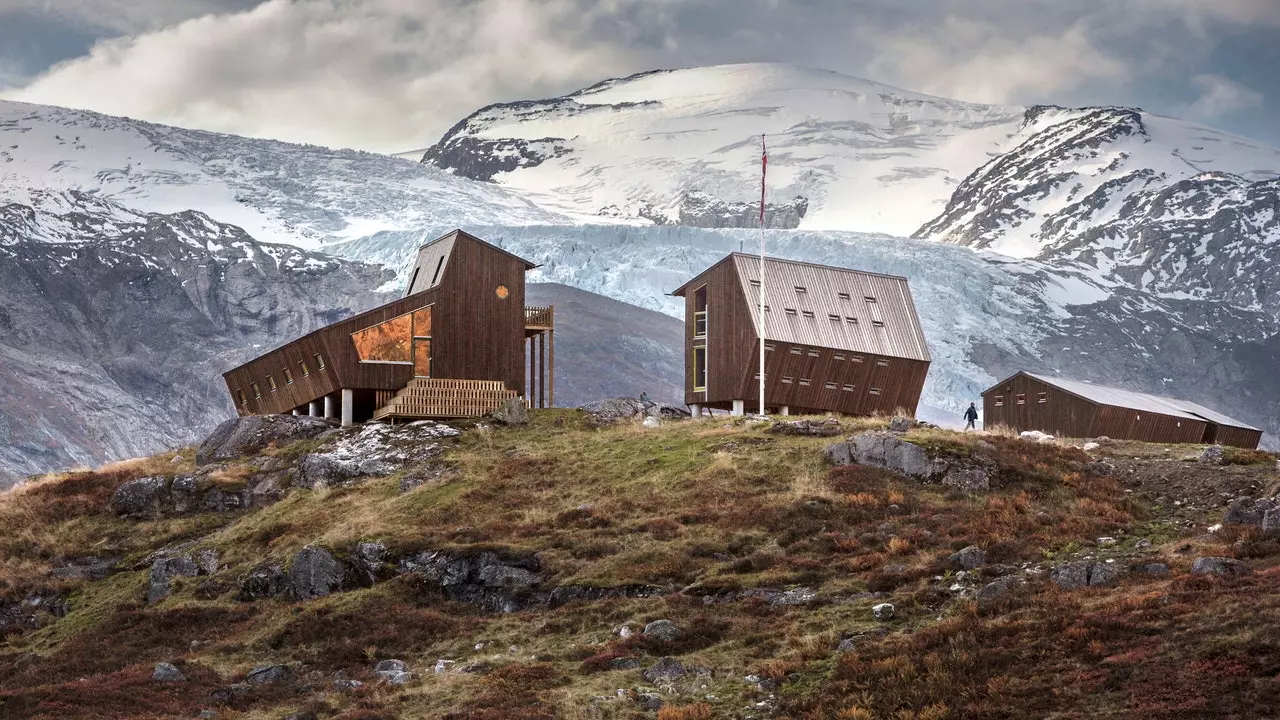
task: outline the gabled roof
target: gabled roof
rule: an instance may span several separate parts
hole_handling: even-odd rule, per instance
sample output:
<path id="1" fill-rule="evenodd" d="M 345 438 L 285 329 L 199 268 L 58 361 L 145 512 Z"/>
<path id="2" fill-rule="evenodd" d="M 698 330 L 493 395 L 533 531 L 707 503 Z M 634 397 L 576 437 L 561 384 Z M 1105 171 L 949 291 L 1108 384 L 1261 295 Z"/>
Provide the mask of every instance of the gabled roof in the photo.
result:
<path id="1" fill-rule="evenodd" d="M 764 285 L 766 306 L 765 335 L 767 340 L 924 361 L 931 360 L 925 337 L 909 290 L 907 278 L 776 258 L 766 256 Z M 759 328 L 759 256 L 734 252 L 720 262 L 732 262 L 755 327 Z M 696 279 L 672 293 L 681 296 L 689 291 Z"/>
<path id="2" fill-rule="evenodd" d="M 1019 373 L 1082 398 L 1099 404 L 1189 419 L 1207 421 L 1215 424 L 1255 431 L 1259 429 L 1213 410 L 1189 401 L 1097 385 L 1092 383 L 1024 372 Z M 1007 382 L 1009 378 L 983 393 L 984 395 Z"/>
<path id="3" fill-rule="evenodd" d="M 428 290 L 438 285 L 451 261 L 451 257 L 458 238 L 464 238 L 524 264 L 526 272 L 539 266 L 499 247 L 458 229 L 420 246 L 410 273 L 403 295 L 407 296 Z"/>
<path id="4" fill-rule="evenodd" d="M 480 244 L 516 260 L 524 264 L 527 272 L 540 266 L 514 254 L 500 247 L 475 236 L 460 229 L 457 229 L 441 237 L 423 244 L 419 248 L 420 251 L 425 248 L 439 242 L 455 239 L 460 236 Z"/>

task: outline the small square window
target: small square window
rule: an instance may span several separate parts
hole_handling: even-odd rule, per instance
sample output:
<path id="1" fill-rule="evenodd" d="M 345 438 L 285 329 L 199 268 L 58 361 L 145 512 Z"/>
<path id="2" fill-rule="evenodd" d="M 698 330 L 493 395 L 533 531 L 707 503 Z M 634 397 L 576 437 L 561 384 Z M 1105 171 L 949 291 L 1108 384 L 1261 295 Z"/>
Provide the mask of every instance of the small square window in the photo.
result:
<path id="1" fill-rule="evenodd" d="M 1038 404 L 1047 404 L 1048 398 L 1047 393 L 1038 393 Z"/>
<path id="2" fill-rule="evenodd" d="M 802 348 L 798 347 L 790 347 L 790 354 L 800 355 L 804 352 Z"/>
<path id="3" fill-rule="evenodd" d="M 994 401 L 994 405 L 997 407 L 1004 407 L 1004 396 L 995 396 Z"/>
<path id="4" fill-rule="evenodd" d="M 863 363 L 865 358 L 862 356 L 855 355 L 850 358 L 851 362 L 858 363 Z"/>
<path id="5" fill-rule="evenodd" d="M 277 384 L 273 376 L 269 375 L 267 377 L 268 384 L 271 392 L 276 392 L 278 389 Z"/>
<path id="6" fill-rule="evenodd" d="M 1016 394 L 1016 405 L 1026 405 L 1026 398 L 1025 394 Z"/>
<path id="7" fill-rule="evenodd" d="M 873 326 L 877 327 L 878 328 L 883 328 L 885 327 L 885 323 L 883 321 L 877 320 L 873 320 Z"/>
<path id="8" fill-rule="evenodd" d="M 835 390 L 838 388 L 838 384 L 835 382 L 825 382 L 825 389 L 830 390 Z"/>
<path id="9" fill-rule="evenodd" d="M 236 392 L 239 399 L 239 404 L 242 406 L 247 406 L 248 402 L 247 398 L 243 390 L 237 390 Z"/>
<path id="10" fill-rule="evenodd" d="M 802 311 L 803 316 L 809 319 L 815 319 L 816 316 L 814 312 L 806 310 L 807 311 Z"/>
<path id="11" fill-rule="evenodd" d="M 889 360 L 879 359 L 875 362 L 878 367 L 889 367 Z"/>
<path id="12" fill-rule="evenodd" d="M 287 385 L 292 385 L 294 382 L 293 376 L 291 371 L 288 367 L 283 369 L 283 374 Z"/>
<path id="13" fill-rule="evenodd" d="M 797 311 L 795 309 L 791 308 L 786 308 L 785 313 L 790 316 L 794 316 L 797 315 Z"/>
<path id="14" fill-rule="evenodd" d="M 325 362 L 323 358 L 320 354 L 316 354 L 314 357 L 317 363 L 318 371 L 324 371 L 326 368 Z"/>
<path id="15" fill-rule="evenodd" d="M 870 388 L 869 390 L 869 394 L 872 395 L 878 396 L 881 394 L 881 390 L 878 388 Z"/>
<path id="16" fill-rule="evenodd" d="M 829 314 L 829 319 L 832 321 L 836 322 L 840 322 L 841 320 L 841 316 L 837 314 Z"/>
<path id="17" fill-rule="evenodd" d="M 766 344 L 765 346 L 765 350 L 769 352 L 775 351 L 776 349 L 776 345 L 772 344 Z"/>
<path id="18" fill-rule="evenodd" d="M 873 296 L 864 296 L 865 301 L 870 304 L 874 304 L 877 303 L 877 299 Z"/>
<path id="19" fill-rule="evenodd" d="M 847 384 L 843 385 L 843 392 L 852 392 L 855 390 L 855 386 L 851 384 Z"/>
<path id="20" fill-rule="evenodd" d="M 761 283 L 760 280 L 756 279 L 752 279 L 748 281 L 752 287 L 760 287 Z"/>
<path id="21" fill-rule="evenodd" d="M 799 293 L 807 293 L 807 289 L 805 287 L 801 286 L 794 286 L 796 292 Z"/>
<path id="22" fill-rule="evenodd" d="M 846 357 L 844 353 L 837 353 L 833 356 L 835 360 L 841 362 L 845 361 Z"/>
<path id="23" fill-rule="evenodd" d="M 838 295 L 839 299 L 844 300 L 851 300 L 851 294 L 844 292 L 840 292 Z"/>
<path id="24" fill-rule="evenodd" d="M 859 323 L 856 317 L 846 316 L 845 321 L 849 324 L 855 325 Z"/>
<path id="25" fill-rule="evenodd" d="M 820 356 L 820 351 L 815 349 L 808 349 L 808 356 L 811 357 L 816 358 Z"/>
<path id="26" fill-rule="evenodd" d="M 804 386 L 810 386 L 812 380 L 808 379 L 802 379 L 799 381 L 799 385 Z"/>
<path id="27" fill-rule="evenodd" d="M 785 376 L 781 379 L 783 384 L 794 384 L 794 377 Z"/>

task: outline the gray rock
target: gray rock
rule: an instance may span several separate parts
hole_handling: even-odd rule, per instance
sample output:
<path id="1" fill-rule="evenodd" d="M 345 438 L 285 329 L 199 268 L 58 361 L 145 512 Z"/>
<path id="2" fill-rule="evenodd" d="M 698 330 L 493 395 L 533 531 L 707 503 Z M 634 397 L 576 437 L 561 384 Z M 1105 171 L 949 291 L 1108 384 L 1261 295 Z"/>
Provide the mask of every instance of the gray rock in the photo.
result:
<path id="1" fill-rule="evenodd" d="M 829 446 L 826 451 L 828 460 L 837 465 L 858 464 L 889 469 L 924 482 L 938 482 L 967 491 L 980 491 L 990 489 L 990 477 L 986 470 L 976 465 L 956 463 L 945 459 L 931 457 L 926 450 L 891 432 L 868 432 L 854 436 L 847 442 Z"/>
<path id="2" fill-rule="evenodd" d="M 155 682 L 187 682 L 186 676 L 175 666 L 166 662 L 160 662 L 155 665 L 152 678 Z"/>
<path id="3" fill-rule="evenodd" d="M 290 666 L 278 665 L 264 665 L 253 668 L 246 677 L 246 682 L 252 685 L 274 684 L 291 680 L 294 672 Z"/>
<path id="4" fill-rule="evenodd" d="M 1276 534 L 1280 533 L 1280 508 L 1273 508 L 1264 512 L 1260 527 L 1263 532 L 1269 534 Z"/>
<path id="5" fill-rule="evenodd" d="M 1205 575 L 1215 575 L 1227 577 L 1236 577 L 1249 574 L 1250 570 L 1246 564 L 1238 560 L 1221 557 L 1199 557 L 1193 562 L 1192 574 Z"/>
<path id="6" fill-rule="evenodd" d="M 1199 459 L 1199 463 L 1214 465 L 1224 465 L 1226 462 L 1226 457 L 1225 448 L 1221 445 L 1214 445 L 1205 449 L 1202 453 Z"/>
<path id="7" fill-rule="evenodd" d="M 657 684 L 664 681 L 669 681 L 687 674 L 687 668 L 676 659 L 671 657 L 663 657 L 654 665 L 643 671 L 642 675 L 649 684 Z"/>
<path id="8" fill-rule="evenodd" d="M 825 437 L 832 437 L 840 434 L 839 420 L 833 418 L 822 421 L 798 420 L 794 421 L 777 421 L 766 431 L 773 434 L 796 436 Z"/>
<path id="9" fill-rule="evenodd" d="M 111 509 L 119 516 L 137 519 L 142 519 L 159 517 L 170 504 L 169 488 L 171 479 L 160 476 L 152 476 L 134 480 L 124 483 L 115 490 L 110 502 Z"/>
<path id="10" fill-rule="evenodd" d="M 384 543 L 376 542 L 359 542 L 351 558 L 352 569 L 358 583 L 367 587 L 372 585 L 388 576 L 392 569 L 388 563 L 388 552 Z"/>
<path id="11" fill-rule="evenodd" d="M 513 398 L 506 401 L 488 416 L 494 422 L 502 425 L 511 426 L 526 425 L 529 421 L 529 413 L 524 400 L 520 398 Z"/>
<path id="12" fill-rule="evenodd" d="M 889 427 L 891 432 L 900 433 L 907 433 L 912 427 L 912 420 L 908 418 L 900 416 L 896 416 L 891 419 Z"/>
<path id="13" fill-rule="evenodd" d="M 385 423 L 369 423 L 356 430 L 345 431 L 333 442 L 321 450 L 307 455 L 298 464 L 295 486 L 309 489 L 349 485 L 365 478 L 391 475 L 442 455 L 446 448 L 446 443 L 460 435 L 458 429 L 430 421 L 420 421 L 404 425 L 393 426 Z"/>
<path id="14" fill-rule="evenodd" d="M 612 669 L 617 670 L 631 670 L 640 668 L 640 659 L 633 657 L 619 657 L 612 660 L 610 664 Z"/>
<path id="15" fill-rule="evenodd" d="M 1021 578 L 1015 575 L 1010 575 L 996 580 L 982 587 L 977 593 L 975 598 L 979 604 L 988 603 L 996 599 L 1007 595 L 1022 584 Z"/>
<path id="16" fill-rule="evenodd" d="M 1141 566 L 1138 570 L 1144 574 L 1157 575 L 1166 575 L 1171 571 L 1168 565 L 1164 563 L 1150 563 Z"/>
<path id="17" fill-rule="evenodd" d="M 408 666 L 404 661 L 396 659 L 382 660 L 375 666 L 374 671 L 379 674 L 386 673 L 399 673 L 408 672 Z"/>
<path id="18" fill-rule="evenodd" d="M 690 417 L 690 412 L 686 409 L 670 405 L 651 402 L 647 404 L 635 398 L 612 398 L 586 404 L 579 408 L 586 416 L 588 424 L 598 426 L 609 425 L 629 421 L 641 421 L 647 417 L 656 417 L 662 419 L 684 419 Z"/>
<path id="19" fill-rule="evenodd" d="M 1088 585 L 1092 587 L 1112 585 L 1116 581 L 1125 573 L 1126 569 L 1120 562 L 1098 562 L 1091 565 L 1089 572 Z"/>
<path id="20" fill-rule="evenodd" d="M 334 424 L 323 419 L 306 416 L 278 415 L 256 415 L 236 418 L 223 422 L 206 438 L 197 451 L 196 464 L 202 466 L 216 462 L 232 460 L 256 454 L 273 444 L 283 446 L 299 440 L 312 438 L 332 428 Z"/>
<path id="21" fill-rule="evenodd" d="M 436 589 L 451 599 L 498 612 L 513 612 L 535 600 L 531 589 L 542 581 L 535 573 L 538 567 L 536 556 L 505 562 L 492 552 L 461 555 L 431 551 L 398 560 L 397 573 L 417 573 L 426 585 Z"/>
<path id="22" fill-rule="evenodd" d="M 1098 477 L 1112 477 L 1115 473 L 1115 466 L 1108 462 L 1104 461 L 1093 461 L 1083 465 L 1083 470 L 1088 473 Z"/>
<path id="23" fill-rule="evenodd" d="M 1092 563 L 1085 561 L 1076 561 L 1061 564 L 1053 568 L 1050 574 L 1050 580 L 1063 589 L 1074 589 L 1085 587 L 1089 584 L 1089 570 Z"/>
<path id="24" fill-rule="evenodd" d="M 1233 501 L 1228 507 L 1223 518 L 1223 524 L 1234 524 L 1261 527 L 1267 513 L 1277 509 L 1277 504 L 1274 500 L 1264 499 L 1240 498 Z"/>
<path id="25" fill-rule="evenodd" d="M 683 633 L 671 620 L 661 619 L 647 623 L 642 634 L 647 638 L 663 642 L 670 643 L 678 639 Z"/>
<path id="26" fill-rule="evenodd" d="M 400 672 L 396 673 L 384 673 L 379 675 L 387 685 L 396 686 L 402 686 L 410 682 L 415 679 L 415 674 L 408 672 Z"/>
<path id="27" fill-rule="evenodd" d="M 123 558 L 115 557 L 85 557 L 71 560 L 51 571 L 52 576 L 59 579 L 79 579 L 91 581 L 99 581 L 107 578 L 116 571 L 115 565 Z"/>
<path id="28" fill-rule="evenodd" d="M 878 620 L 887 620 L 891 619 L 895 616 L 896 610 L 894 605 L 890 603 L 882 603 L 875 605 L 872 609 L 873 617 Z"/>
<path id="29" fill-rule="evenodd" d="M 240 588 L 237 598 L 242 601 L 253 601 L 277 596 L 289 590 L 289 578 L 280 565 L 276 564 L 266 564 L 253 569 L 241 579 Z"/>
<path id="30" fill-rule="evenodd" d="M 341 589 L 346 578 L 347 568 L 327 550 L 321 547 L 309 545 L 303 548 L 295 557 L 288 572 L 288 582 L 291 595 L 295 600 L 304 601 L 326 596 Z"/>
<path id="31" fill-rule="evenodd" d="M 539 576 L 523 568 L 497 564 L 491 564 L 481 568 L 477 576 L 479 582 L 488 588 L 526 588 L 535 585 L 539 582 Z"/>
<path id="32" fill-rule="evenodd" d="M 956 488 L 967 492 L 986 491 L 990 489 L 990 477 L 986 470 L 980 467 L 967 467 L 958 466 L 948 469 L 942 479 L 943 486 Z"/>
<path id="33" fill-rule="evenodd" d="M 209 709 L 205 709 L 200 712 L 198 716 L 199 720 L 214 720 L 218 717 L 216 711 Z"/>
<path id="34" fill-rule="evenodd" d="M 200 566 L 190 553 L 171 557 L 164 557 L 154 560 L 150 567 L 148 579 L 147 600 L 148 604 L 153 604 L 167 597 L 170 593 L 170 583 L 173 578 L 180 577 L 197 577 L 200 573 Z"/>
<path id="35" fill-rule="evenodd" d="M 661 695 L 653 693 L 640 693 L 636 695 L 636 703 L 646 710 L 655 711 L 662 709 L 664 705 L 664 701 Z"/>
<path id="36" fill-rule="evenodd" d="M 985 552 L 976 546 L 969 546 L 953 554 L 948 559 L 948 563 L 954 567 L 961 570 L 972 571 L 984 564 L 985 560 Z"/>

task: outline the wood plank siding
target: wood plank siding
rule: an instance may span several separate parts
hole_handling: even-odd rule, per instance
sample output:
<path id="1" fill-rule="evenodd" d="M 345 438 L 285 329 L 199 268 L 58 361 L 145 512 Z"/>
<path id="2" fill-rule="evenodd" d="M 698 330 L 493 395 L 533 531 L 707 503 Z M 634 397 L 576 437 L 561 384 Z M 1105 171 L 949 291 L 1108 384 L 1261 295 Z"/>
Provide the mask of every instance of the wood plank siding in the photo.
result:
<path id="1" fill-rule="evenodd" d="M 368 417 L 391 392 L 405 388 L 416 374 L 413 363 L 361 362 L 351 334 L 424 307 L 431 307 L 431 376 L 436 378 L 501 381 L 507 389 L 523 395 L 525 384 L 524 344 L 525 340 L 525 272 L 534 265 L 459 230 L 422 247 L 414 271 L 414 288 L 423 288 L 405 297 L 321 329 L 270 352 L 224 374 L 224 378 L 240 414 L 286 413 L 346 389 L 357 390 L 358 415 Z M 284 368 L 290 368 L 292 383 L 285 377 Z"/>
<path id="2" fill-rule="evenodd" d="M 1162 443 L 1218 443 L 1254 449 L 1261 440 L 1261 431 L 1190 402 L 1093 385 L 1070 380 L 1047 378 L 1019 372 L 984 392 L 984 427 L 988 429 L 1004 426 L 1020 431 L 1037 430 L 1058 436 L 1079 438 L 1100 437 Z"/>
<path id="3" fill-rule="evenodd" d="M 931 360 L 905 278 L 767 258 L 765 267 L 766 409 L 773 412 L 785 406 L 795 413 L 835 412 L 859 415 L 916 411 Z M 752 411 L 758 404 L 759 334 L 758 318 L 759 258 L 734 252 L 674 292 L 686 300 L 685 403 L 730 410 L 735 400 L 743 400 Z M 705 345 L 707 374 L 705 391 L 697 388 L 695 353 Z M 706 290 L 706 338 L 697 337 L 699 292 Z"/>

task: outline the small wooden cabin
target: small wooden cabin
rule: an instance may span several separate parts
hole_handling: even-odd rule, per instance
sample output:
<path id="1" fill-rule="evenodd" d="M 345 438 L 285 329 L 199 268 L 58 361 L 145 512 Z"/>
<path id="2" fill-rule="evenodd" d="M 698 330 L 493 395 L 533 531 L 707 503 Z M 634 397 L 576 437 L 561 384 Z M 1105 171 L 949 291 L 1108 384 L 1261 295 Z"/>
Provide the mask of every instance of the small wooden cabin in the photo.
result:
<path id="1" fill-rule="evenodd" d="M 931 360 L 925 337 L 905 278 L 775 258 L 766 258 L 764 290 L 765 403 L 767 412 L 811 414 L 830 412 L 855 415 L 916 411 Z M 723 409 L 739 415 L 758 406 L 760 334 L 760 257 L 734 252 L 672 293 L 686 299 L 686 401 L 698 416 L 702 408 Z"/>
<path id="2" fill-rule="evenodd" d="M 1085 382 L 1020 372 L 984 392 L 984 426 L 990 428 L 1001 424 L 1021 431 L 1037 430 L 1058 436 L 1079 438 L 1106 437 L 1148 442 L 1221 444 L 1256 450 L 1263 431 L 1192 402 L 1096 385 Z"/>
<path id="3" fill-rule="evenodd" d="M 371 419 L 391 420 L 482 416 L 511 398 L 524 397 L 531 407 L 546 407 L 554 403 L 554 308 L 525 308 L 525 273 L 536 265 L 460 230 L 421 246 L 403 298 L 322 328 L 225 373 L 224 380 L 240 415 L 293 413 L 341 419 L 344 425 Z"/>

